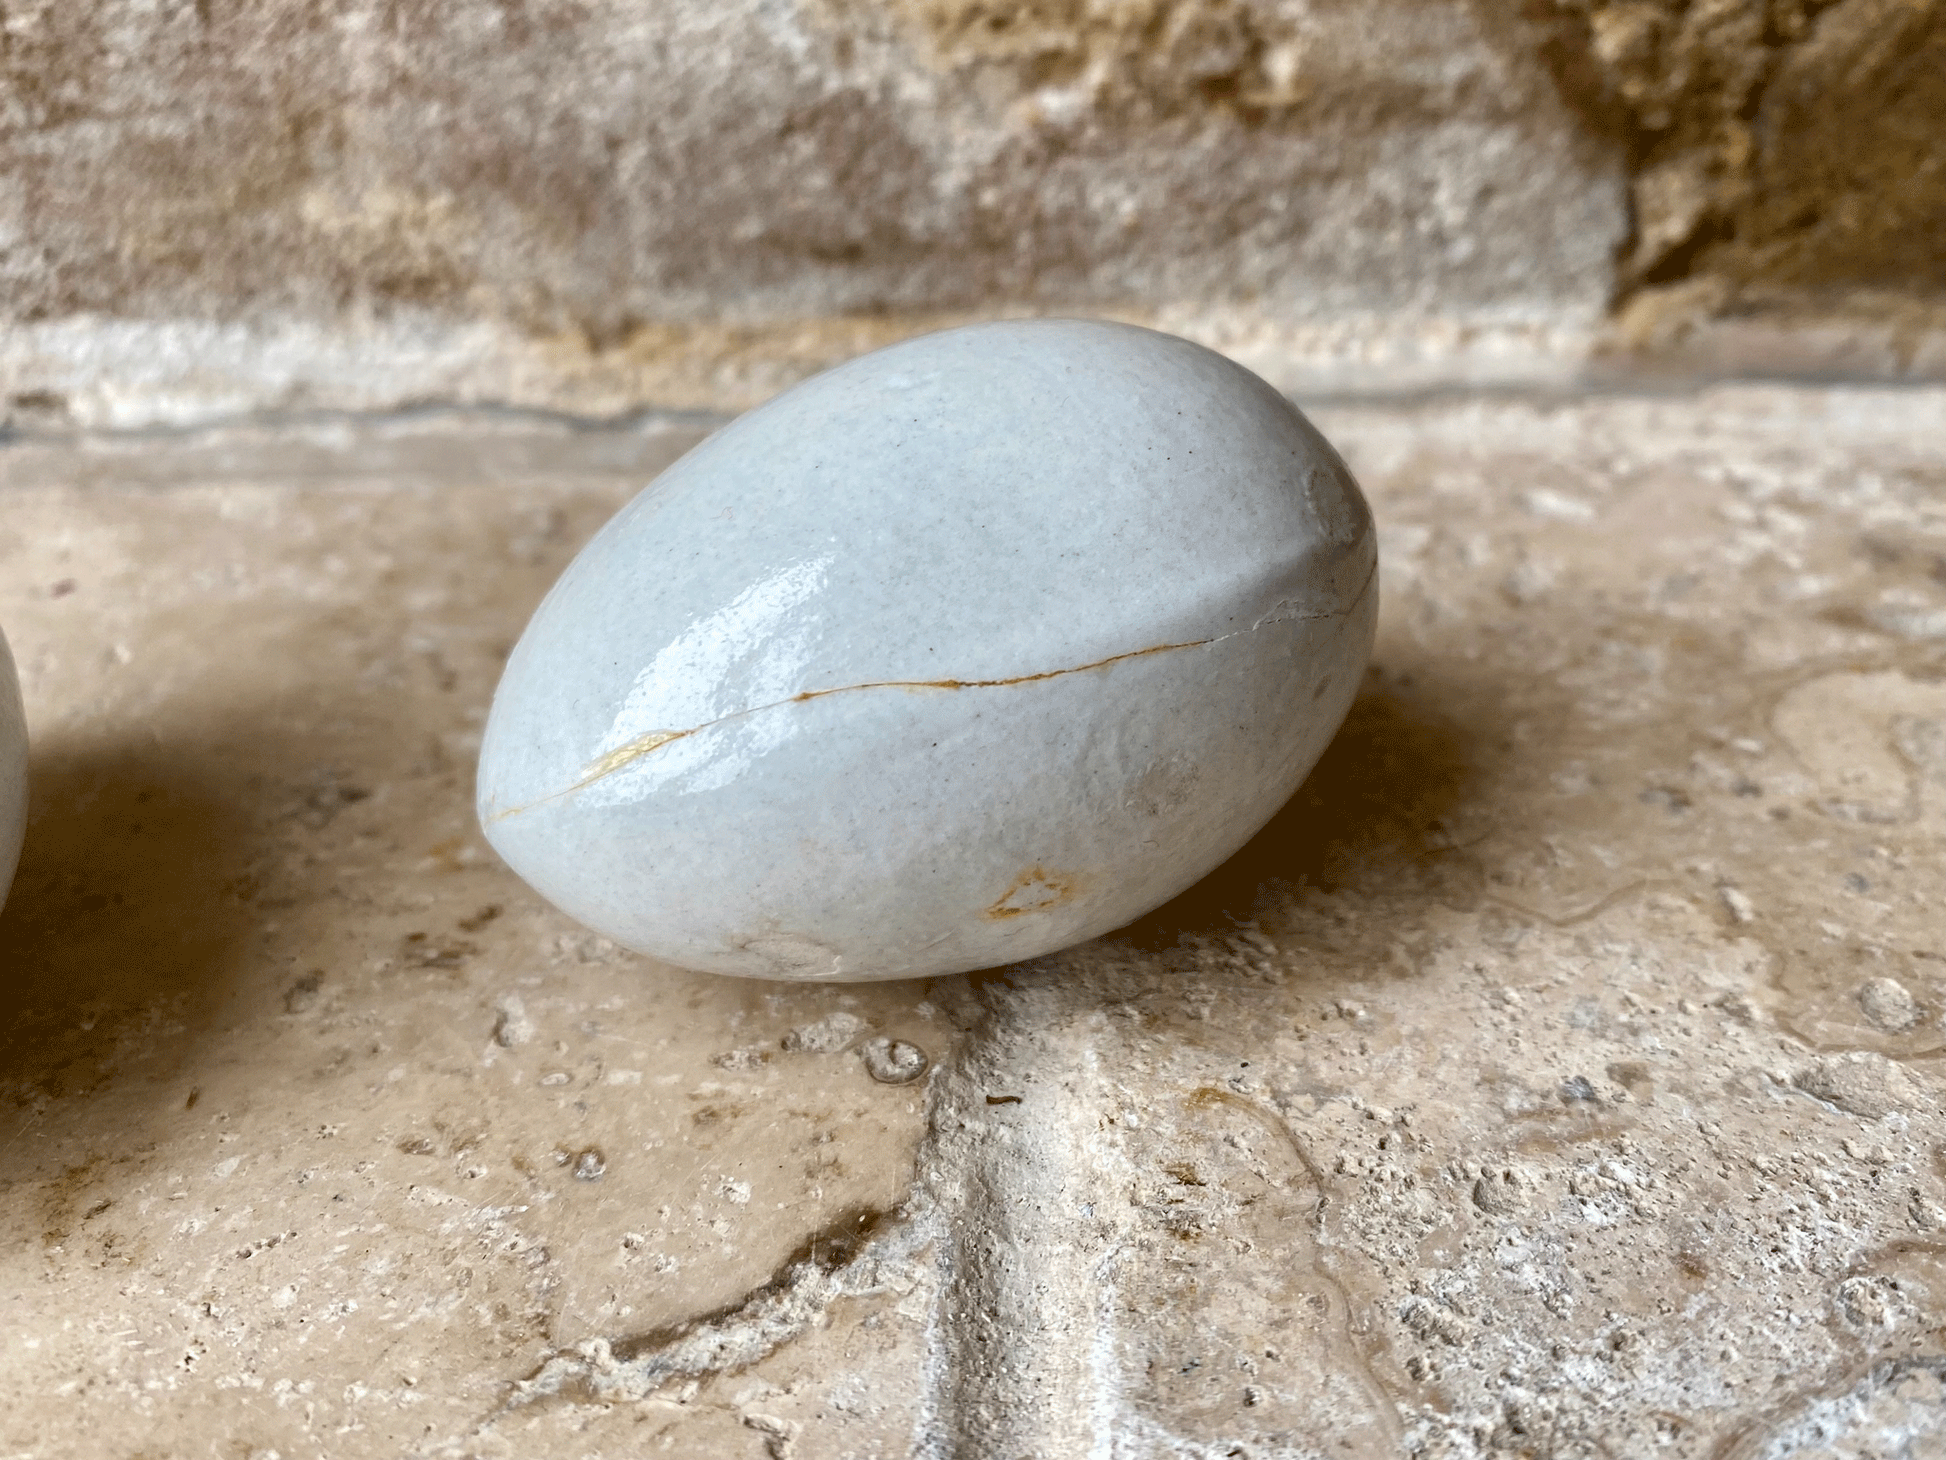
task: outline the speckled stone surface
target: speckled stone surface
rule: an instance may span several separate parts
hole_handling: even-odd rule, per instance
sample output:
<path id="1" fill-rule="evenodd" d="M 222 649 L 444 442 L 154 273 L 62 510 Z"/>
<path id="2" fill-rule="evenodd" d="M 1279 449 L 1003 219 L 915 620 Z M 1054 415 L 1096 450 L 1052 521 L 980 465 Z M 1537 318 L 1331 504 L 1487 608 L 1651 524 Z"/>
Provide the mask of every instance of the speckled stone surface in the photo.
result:
<path id="1" fill-rule="evenodd" d="M 1369 656 L 1380 593 L 1373 519 L 1341 458 L 1291 404 L 1237 364 L 1184 339 L 1104 321 L 1040 320 L 950 330 L 872 353 L 805 383 L 726 427 L 643 490 L 573 561 L 522 633 L 495 693 L 479 760 L 478 812 L 489 844 L 554 905 L 624 946 L 687 968 L 741 976 L 851 981 L 964 973 L 1046 954 L 1115 930 L 1181 892 L 1230 856 L 1286 802 L 1343 721 Z"/>
<path id="2" fill-rule="evenodd" d="M 1940 912 L 1946 808 L 1946 393 L 1732 388 L 1691 396 L 1340 405 L 1313 413 L 1361 476 L 1384 534 L 1388 591 L 1372 668 L 1341 735 L 1288 809 L 1213 877 L 1125 934 L 1005 975 L 839 988 L 709 979 L 649 966 L 574 928 L 497 864 L 473 830 L 468 783 L 485 701 L 519 625 L 581 540 L 696 431 L 680 424 L 601 433 L 506 417 L 349 422 L 135 440 L 18 440 L 0 452 L 0 599 L 35 737 L 34 819 L 2 919 L 0 1453 L 38 1458 L 146 1453 L 361 1457 L 1062 1455 L 1932 1457 L 1946 1423 L 1946 953 Z M 876 1039 L 924 1050 L 930 1071 L 904 1085 L 873 1077 Z"/>

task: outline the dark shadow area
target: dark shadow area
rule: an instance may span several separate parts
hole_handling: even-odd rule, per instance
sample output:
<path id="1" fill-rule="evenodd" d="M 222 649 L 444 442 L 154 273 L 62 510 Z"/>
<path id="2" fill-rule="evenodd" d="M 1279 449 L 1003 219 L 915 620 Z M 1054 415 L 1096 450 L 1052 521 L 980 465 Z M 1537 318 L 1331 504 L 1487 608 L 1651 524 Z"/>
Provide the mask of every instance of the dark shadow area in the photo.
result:
<path id="1" fill-rule="evenodd" d="M 1306 884 L 1329 891 L 1347 887 L 1372 895 L 1469 903 L 1476 894 L 1477 874 L 1454 840 L 1449 820 L 1462 803 L 1473 772 L 1468 735 L 1457 725 L 1423 706 L 1422 693 L 1409 696 L 1372 676 L 1324 755 L 1291 800 L 1236 854 L 1190 889 L 1113 936 L 1150 950 L 1170 946 L 1185 935 L 1215 932 L 1255 916 L 1267 896 Z"/>
<path id="2" fill-rule="evenodd" d="M 29 822 L 21 863 L 0 922 L 0 1119 L 16 1127 L 0 1133 L 0 1179 L 13 1178 L 33 1162 L 32 1148 L 17 1136 L 54 1103 L 84 1099 L 139 1068 L 145 1084 L 178 1075 L 199 1033 L 231 990 L 243 961 L 252 915 L 246 901 L 250 821 L 193 752 L 123 743 L 39 757 L 33 763 Z"/>

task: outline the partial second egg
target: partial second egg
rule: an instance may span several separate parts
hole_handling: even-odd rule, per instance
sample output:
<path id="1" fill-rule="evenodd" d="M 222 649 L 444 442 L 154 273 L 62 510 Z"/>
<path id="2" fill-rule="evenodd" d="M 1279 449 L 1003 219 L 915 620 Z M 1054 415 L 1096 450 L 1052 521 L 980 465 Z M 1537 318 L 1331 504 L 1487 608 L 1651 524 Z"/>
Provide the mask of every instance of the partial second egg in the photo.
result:
<path id="1" fill-rule="evenodd" d="M 775 979 L 868 979 L 944 974 L 1029 959 L 1114 930 L 1181 892 L 1240 848 L 1299 786 L 1344 718 L 1370 651 L 1377 609 L 1377 558 L 1370 511 L 1336 451 L 1286 399 L 1233 361 L 1177 337 L 1108 322 L 1043 321 L 972 326 L 903 342 L 817 376 L 737 420 L 665 472 L 588 543 L 535 613 L 508 662 L 485 729 L 478 806 L 488 839 L 517 873 L 571 916 L 624 945 L 685 968 Z"/>
<path id="2" fill-rule="evenodd" d="M 0 907 L 4 906 L 18 860 L 26 820 L 28 783 L 28 740 L 23 708 L 14 663 L 4 635 L 0 633 Z"/>

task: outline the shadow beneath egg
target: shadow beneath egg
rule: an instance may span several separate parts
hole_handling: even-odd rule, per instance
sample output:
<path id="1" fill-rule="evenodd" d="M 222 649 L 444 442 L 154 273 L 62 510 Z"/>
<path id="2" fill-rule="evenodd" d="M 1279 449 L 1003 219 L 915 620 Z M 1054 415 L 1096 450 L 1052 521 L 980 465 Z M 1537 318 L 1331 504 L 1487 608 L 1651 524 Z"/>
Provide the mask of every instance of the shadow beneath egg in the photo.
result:
<path id="1" fill-rule="evenodd" d="M 152 1099 L 164 1098 L 153 1087 L 179 1076 L 198 1035 L 232 989 L 243 963 L 252 919 L 238 894 L 247 876 L 249 824 L 236 789 L 221 784 L 207 754 L 150 744 L 121 742 L 36 755 L 31 766 L 29 821 L 20 864 L 0 921 L 0 1117 L 19 1128 L 0 1132 L 0 1180 L 15 1178 L 34 1163 L 36 1143 L 18 1139 L 58 1110 L 65 1123 L 111 1087 L 127 1095 L 133 1083 Z M 121 1141 L 137 1135 L 121 1125 Z"/>
<path id="2" fill-rule="evenodd" d="M 1470 903 L 1477 887 L 1477 871 L 1451 836 L 1450 822 L 1465 801 L 1473 772 L 1472 738 L 1463 727 L 1428 707 L 1428 686 L 1393 686 L 1374 670 L 1327 750 L 1291 800 L 1236 854 L 1184 893 L 1110 937 L 1150 951 L 1274 914 L 1302 885 L 1328 892 L 1347 888 L 1377 898 Z"/>

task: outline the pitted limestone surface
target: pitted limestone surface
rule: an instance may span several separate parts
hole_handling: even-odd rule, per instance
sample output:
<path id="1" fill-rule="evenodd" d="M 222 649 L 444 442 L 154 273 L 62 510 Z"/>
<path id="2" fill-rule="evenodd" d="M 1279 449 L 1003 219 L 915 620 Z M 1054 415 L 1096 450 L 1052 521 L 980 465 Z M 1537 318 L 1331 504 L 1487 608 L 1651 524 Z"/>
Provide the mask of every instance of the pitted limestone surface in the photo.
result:
<path id="1" fill-rule="evenodd" d="M 1317 413 L 1367 485 L 1386 539 L 1387 600 L 1374 669 L 1341 736 L 1291 806 L 1230 865 L 1137 928 L 1046 963 L 924 986 L 768 986 L 687 977 L 622 955 L 559 920 L 486 857 L 467 824 L 468 757 L 500 654 L 572 548 L 690 433 L 450 417 L 6 448 L 0 597 L 36 736 L 35 820 L 0 942 L 10 976 L 1 1175 L 9 1313 L 0 1448 L 47 1459 L 159 1448 L 305 1456 L 1430 1456 L 1925 1457 L 1938 1442 L 1946 1345 L 1946 958 L 1938 900 L 1946 865 L 1946 587 L 1946 393 L 1737 389 L 1687 396 L 1344 407 Z M 906 1085 L 872 1077 L 880 1040 L 923 1049 L 933 1066 Z"/>

